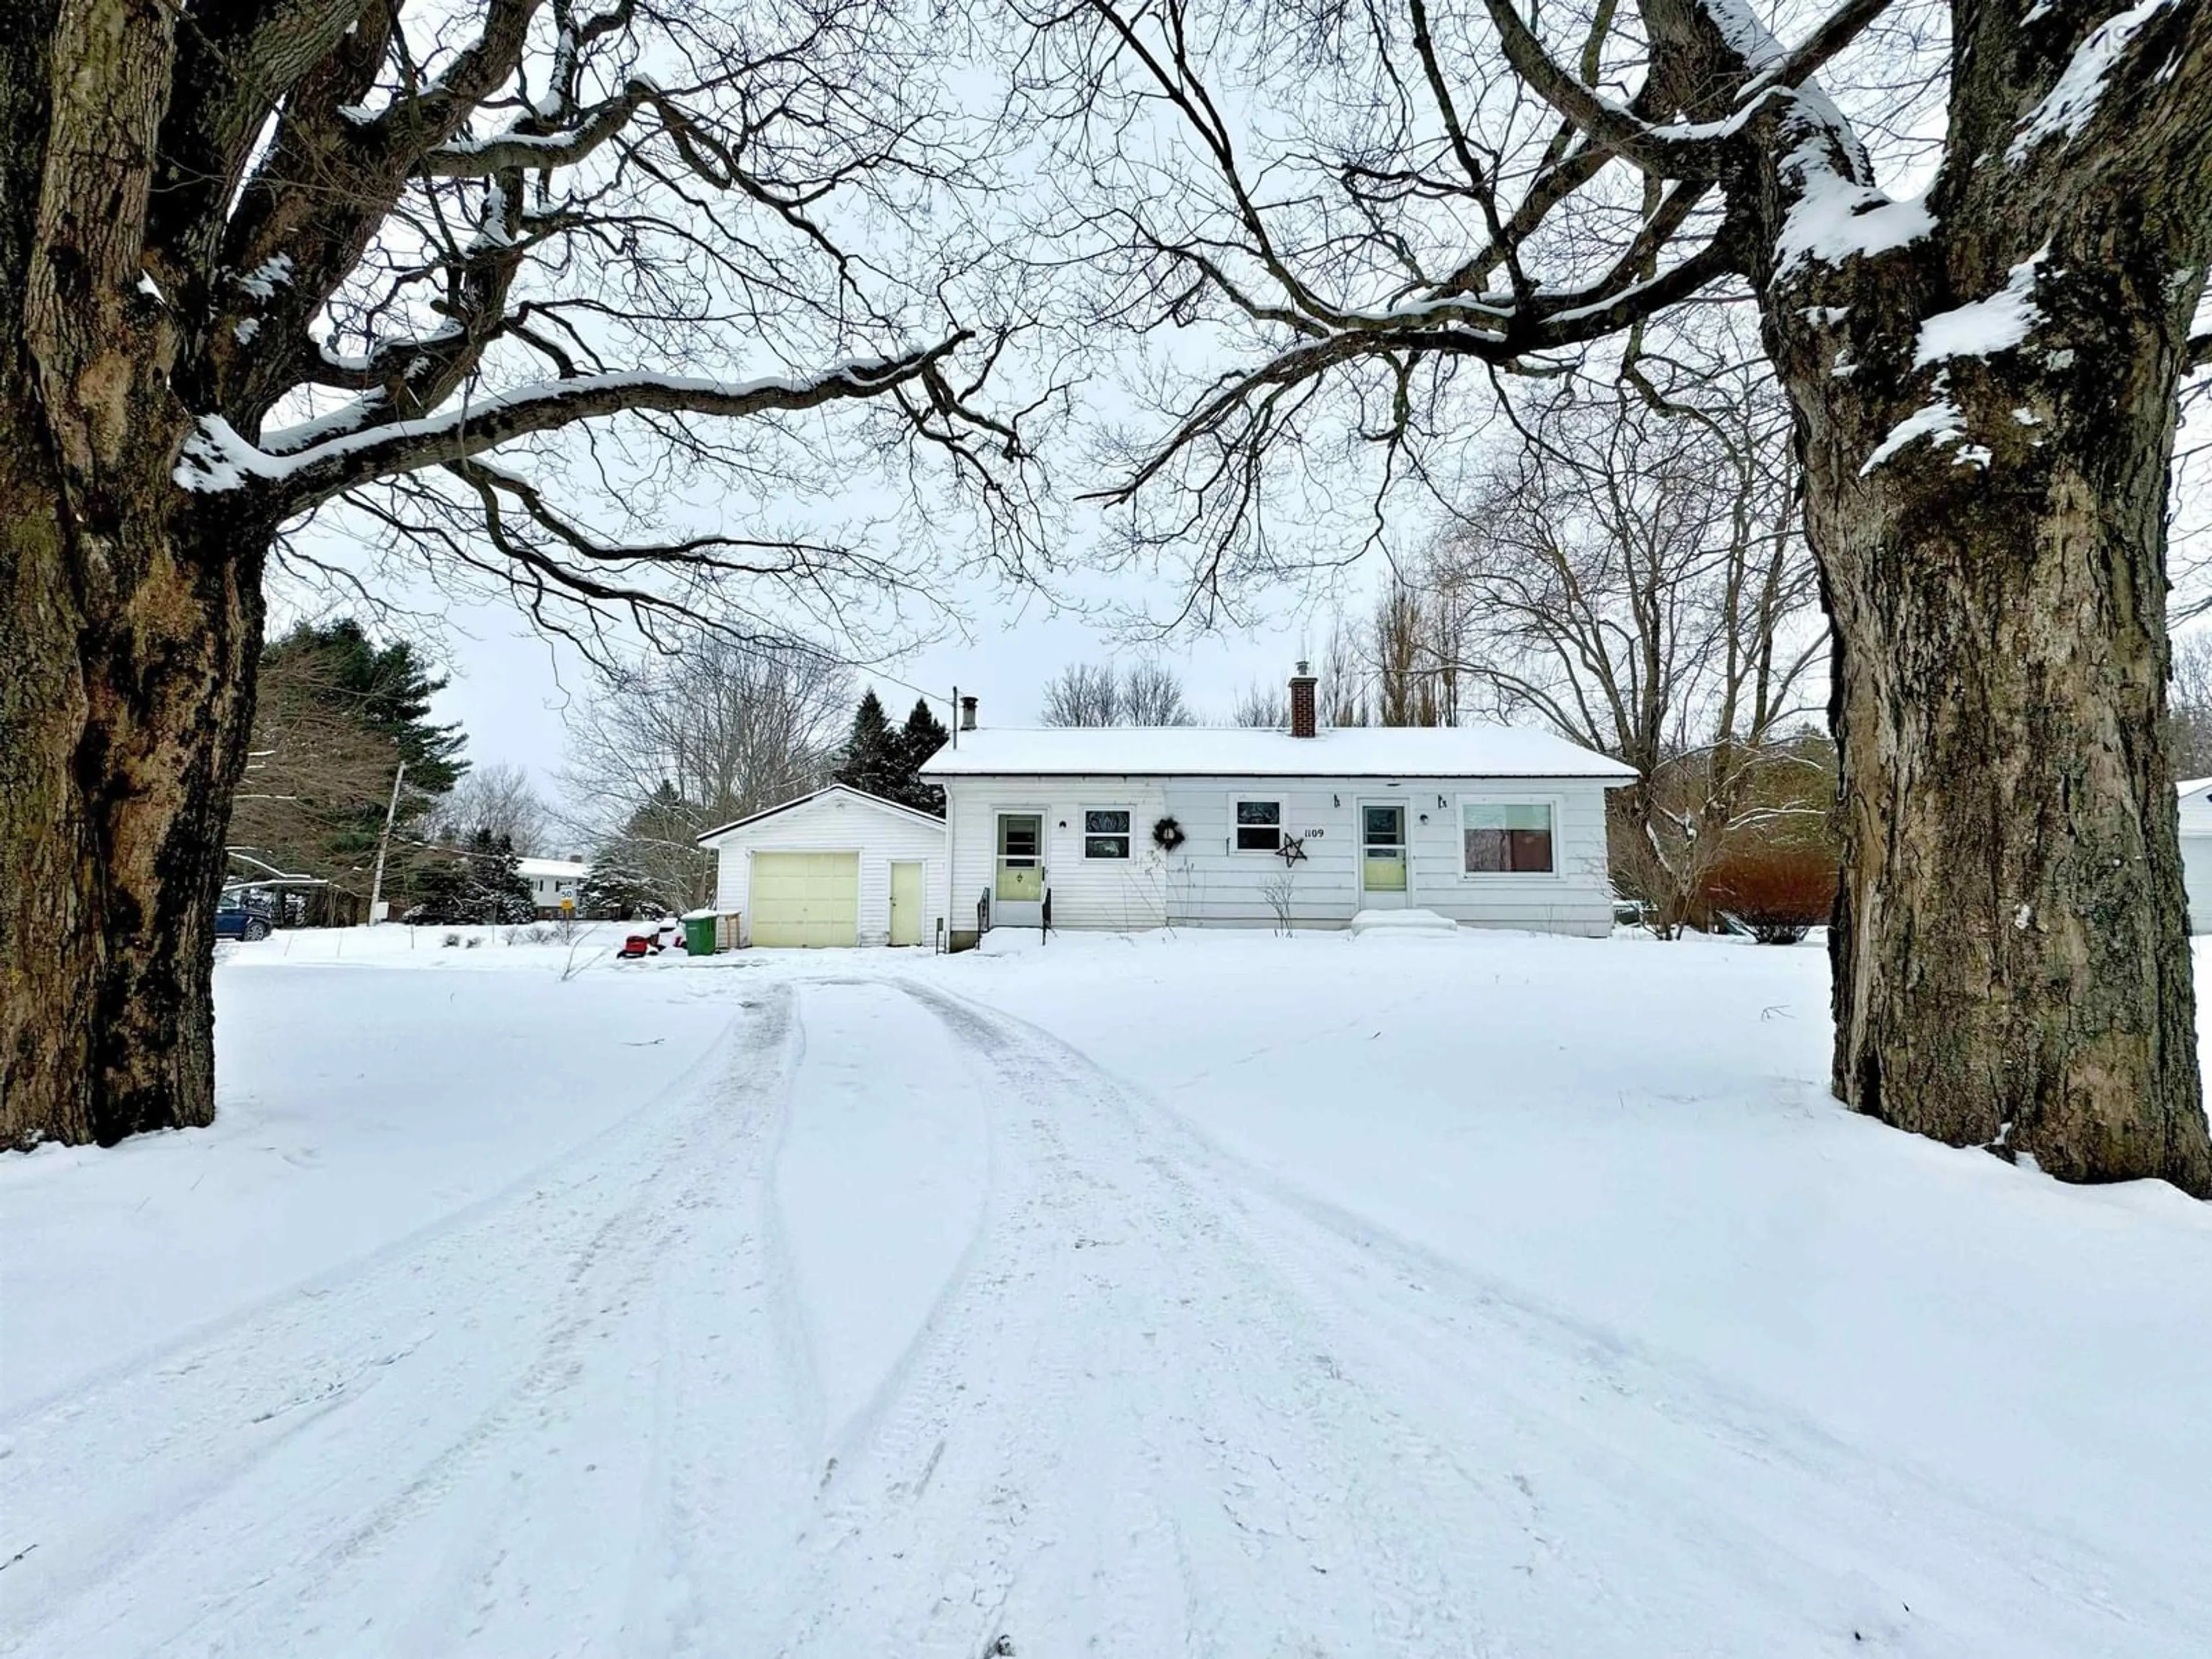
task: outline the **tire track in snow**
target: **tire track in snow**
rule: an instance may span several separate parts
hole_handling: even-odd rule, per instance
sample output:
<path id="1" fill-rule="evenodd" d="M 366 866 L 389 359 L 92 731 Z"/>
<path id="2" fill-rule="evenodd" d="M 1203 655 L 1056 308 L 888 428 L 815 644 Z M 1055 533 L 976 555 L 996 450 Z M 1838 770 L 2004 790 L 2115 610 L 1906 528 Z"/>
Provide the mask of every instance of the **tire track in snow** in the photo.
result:
<path id="1" fill-rule="evenodd" d="M 1193 1185 L 1200 1212 L 1222 1218 L 1323 1331 L 1330 1359 L 1358 1382 L 1421 1506 L 1497 1523 L 1455 1534 L 1458 1578 L 1513 1626 L 1500 1650 L 1650 1652 L 1707 1644 L 1725 1629 L 1733 1651 L 1895 1650 L 1917 1653 L 2129 1652 L 2154 1629 L 2202 1628 L 2202 1608 L 2119 1608 L 2101 1587 L 2125 1575 L 2090 1542 L 1976 1504 L 1914 1468 L 1850 1445 L 1784 1401 L 1764 1398 L 1619 1338 L 1316 1199 L 1226 1150 L 1047 1031 L 1016 1018 L 960 1004 L 1073 1076 L 1091 1073 L 1141 1136 L 1164 1178 Z M 1621 1565 L 1646 1587 L 1642 1604 L 1621 1602 Z M 1961 1602 L 1954 1586 L 1972 1583 L 1987 1591 Z"/>
<path id="2" fill-rule="evenodd" d="M 1390 1477 L 1403 1455 L 1378 1430 L 1374 1404 L 1326 1365 L 1301 1307 L 1167 1167 L 1150 1159 L 1110 1081 L 958 1000 L 907 983 L 984 1072 L 998 1139 L 1010 1149 L 994 1193 L 987 1249 L 964 1292 L 929 1334 L 926 1355 L 880 1435 L 854 1450 L 823 1510 L 832 1529 L 784 1653 L 981 1653 L 1002 1631 L 1049 1652 L 1089 1640 L 1126 1652 L 1276 1651 L 1263 1634 L 1316 1644 L 1300 1651 L 1438 1655 L 1480 1652 L 1480 1634 L 1458 1594 L 1449 1538 L 1465 1523 L 1463 1494 L 1423 1492 Z"/>
<path id="3" fill-rule="evenodd" d="M 0 1493 L 35 1474 L 39 1491 L 102 1494 L 81 1513 L 29 1515 L 10 1497 L 9 1513 L 42 1537 L 36 1572 L 8 1587 L 16 1605 L 38 1607 L 37 1620 L 15 1620 L 9 1652 L 277 1652 L 347 1648 L 319 1620 L 351 1613 L 389 1620 L 379 1650 L 449 1652 L 475 1560 L 495 1602 L 509 1534 L 534 1530 L 530 1500 L 545 1478 L 522 1450 L 557 1465 L 562 1439 L 580 1431 L 572 1391 L 619 1361 L 639 1301 L 708 1201 L 780 1106 L 791 998 L 779 987 L 716 1049 L 719 1073 L 687 1101 L 626 1118 L 542 1184 L 371 1257 L 344 1275 L 225 1323 L 197 1349 L 171 1352 L 16 1425 L 15 1455 L 0 1464 Z M 369 1379 L 365 1388 L 309 1388 L 298 1411 L 250 1409 L 277 1379 L 331 1370 Z M 375 1366 L 393 1327 L 427 1333 L 391 1363 Z M 209 1561 L 206 1538 L 225 1540 L 225 1560 Z M 495 1457 L 514 1465 L 504 1481 L 487 1468 Z M 103 1432 L 89 1443 L 76 1431 L 95 1420 Z"/>
<path id="4" fill-rule="evenodd" d="M 841 1421 L 830 1421 L 823 1379 L 813 1355 L 814 1337 L 783 1195 L 773 1177 L 763 1183 L 770 1273 L 776 1290 L 776 1316 L 806 1393 L 793 1403 L 796 1419 L 807 1425 L 821 1444 L 822 1485 L 825 1489 L 854 1447 L 874 1437 L 884 1417 L 904 1398 L 906 1380 L 945 1311 L 958 1299 L 975 1270 L 989 1231 L 989 1218 L 999 1177 L 997 1144 L 987 1115 L 981 1115 L 985 1161 L 984 1189 L 973 1227 L 902 1347 L 884 1363 L 879 1378 L 854 1409 Z M 830 1004 L 819 1014 L 833 1019 L 840 1013 L 864 1026 L 874 1026 L 866 1005 L 888 999 L 904 1006 L 895 988 L 877 979 L 841 976 L 807 980 L 798 991 L 793 1085 L 795 1109 L 781 1114 L 769 1163 L 779 1165 L 788 1152 L 793 1120 L 803 1114 L 809 1085 L 805 1012 L 809 1000 Z M 943 1057 L 968 1076 L 964 1056 L 951 1051 Z M 920 1069 L 912 1055 L 901 1055 L 909 1068 Z M 832 1032 L 848 1035 L 840 1024 Z"/>
<path id="5" fill-rule="evenodd" d="M 111 1385 L 137 1376 L 152 1367 L 216 1348 L 225 1336 L 301 1299 L 321 1297 L 386 1264 L 419 1255 L 454 1234 L 474 1228 L 528 1195 L 603 1164 L 608 1146 L 622 1144 L 642 1127 L 659 1121 L 711 1085 L 737 1030 L 734 1024 L 708 1045 L 702 1055 L 652 1097 L 587 1137 L 545 1159 L 491 1192 L 352 1259 L 334 1264 L 293 1285 L 275 1290 L 206 1322 L 163 1338 L 161 1342 L 73 1379 L 64 1386 L 15 1405 L 0 1425 L 0 1435 L 13 1435 L 17 1428 L 94 1396 Z"/>
<path id="6" fill-rule="evenodd" d="M 768 1659 L 976 1658 L 1003 1632 L 1023 1655 L 1569 1655 L 2164 1653 L 2154 1634 L 2204 1626 L 2188 1609 L 2100 1607 L 2095 1555 L 1926 1490 L 1914 1472 L 1878 1466 L 1789 1408 L 1681 1366 L 1323 1203 L 1224 1152 L 1057 1038 L 921 981 L 760 975 L 758 1017 L 716 1052 L 707 1086 L 627 1119 L 536 1182 L 19 1419 L 0 1470 L 0 1508 L 40 1544 L 7 1574 L 5 1651 L 41 1655 L 609 1652 Z M 926 1054 L 877 1033 L 870 1066 L 938 1065 L 970 1086 L 990 1132 L 981 1218 L 857 1411 L 830 1422 L 775 1172 L 794 1115 L 811 1106 L 805 1012 L 824 1035 L 860 1030 L 892 994 L 929 1012 Z M 1978 1607 L 1894 1605 L 1925 1555 L 1927 1579 L 1986 1591 Z"/>

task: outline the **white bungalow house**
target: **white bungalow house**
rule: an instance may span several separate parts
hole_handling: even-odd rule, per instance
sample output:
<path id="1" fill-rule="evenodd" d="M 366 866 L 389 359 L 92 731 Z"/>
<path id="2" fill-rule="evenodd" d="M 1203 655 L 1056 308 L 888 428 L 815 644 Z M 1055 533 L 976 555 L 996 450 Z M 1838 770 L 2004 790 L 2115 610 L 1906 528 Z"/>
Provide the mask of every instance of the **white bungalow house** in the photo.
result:
<path id="1" fill-rule="evenodd" d="M 2212 933 L 2212 778 L 2203 778 L 2179 783 L 2179 830 L 2187 900 L 2189 931 L 2193 934 Z"/>
<path id="2" fill-rule="evenodd" d="M 982 926 L 1041 924 L 1080 929 L 1136 930 L 1167 926 L 1343 927 L 1362 912 L 1413 908 L 1466 924 L 1601 936 L 1613 922 L 1607 857 L 1605 792 L 1633 778 L 1628 767 L 1548 733 L 1498 726 L 1319 729 L 1313 679 L 1292 679 L 1291 729 L 1133 728 L 977 729 L 973 699 L 964 699 L 957 738 L 922 767 L 922 776 L 945 787 L 951 942 L 964 945 Z"/>

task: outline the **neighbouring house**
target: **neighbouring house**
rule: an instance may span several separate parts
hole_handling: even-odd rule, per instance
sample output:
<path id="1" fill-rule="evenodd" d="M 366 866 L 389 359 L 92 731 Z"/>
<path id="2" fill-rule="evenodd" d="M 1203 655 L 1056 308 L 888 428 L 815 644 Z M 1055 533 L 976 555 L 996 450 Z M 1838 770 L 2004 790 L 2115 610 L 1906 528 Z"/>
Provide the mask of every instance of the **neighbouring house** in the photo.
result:
<path id="1" fill-rule="evenodd" d="M 947 849 L 944 821 L 922 811 L 838 783 L 702 834 L 698 842 L 717 853 L 717 910 L 738 915 L 741 941 L 757 946 L 909 945 L 939 944 L 947 915 Z"/>
<path id="2" fill-rule="evenodd" d="M 951 872 L 951 942 L 963 945 L 988 926 L 1050 924 L 1056 927 L 1134 931 L 1165 926 L 1343 927 L 1363 912 L 1412 908 L 1468 925 L 1602 936 L 1613 927 L 1604 792 L 1632 781 L 1629 767 L 1546 732 L 1499 726 L 1319 728 L 1313 678 L 1302 670 L 1291 682 L 1290 729 L 1173 727 L 978 729 L 973 697 L 963 699 L 960 731 L 921 771 L 946 789 L 945 858 Z"/>
<path id="3" fill-rule="evenodd" d="M 526 857 L 517 860 L 518 871 L 529 886 L 532 905 L 539 916 L 554 917 L 574 909 L 580 885 L 590 869 L 587 861 Z"/>
<path id="4" fill-rule="evenodd" d="M 2212 933 L 2212 778 L 2203 778 L 2179 783 L 2179 830 L 2187 902 L 2189 931 L 2193 934 Z"/>

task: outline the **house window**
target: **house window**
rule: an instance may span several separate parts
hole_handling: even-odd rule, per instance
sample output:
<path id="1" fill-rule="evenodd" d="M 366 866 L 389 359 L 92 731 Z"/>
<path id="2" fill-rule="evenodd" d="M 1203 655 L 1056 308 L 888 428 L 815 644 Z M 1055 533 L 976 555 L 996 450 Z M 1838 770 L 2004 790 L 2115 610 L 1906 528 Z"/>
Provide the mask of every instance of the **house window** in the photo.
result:
<path id="1" fill-rule="evenodd" d="M 1084 816 L 1085 860 L 1127 860 L 1131 853 L 1131 811 L 1127 809 L 1085 810 Z"/>
<path id="2" fill-rule="evenodd" d="M 1517 873 L 1550 874 L 1555 872 L 1553 808 L 1548 802 L 1483 802 L 1468 801 L 1462 804 L 1465 872 L 1469 874 Z"/>
<path id="3" fill-rule="evenodd" d="M 1237 851 L 1276 853 L 1281 847 L 1281 803 L 1274 800 L 1239 800 L 1235 803 L 1235 848 Z"/>

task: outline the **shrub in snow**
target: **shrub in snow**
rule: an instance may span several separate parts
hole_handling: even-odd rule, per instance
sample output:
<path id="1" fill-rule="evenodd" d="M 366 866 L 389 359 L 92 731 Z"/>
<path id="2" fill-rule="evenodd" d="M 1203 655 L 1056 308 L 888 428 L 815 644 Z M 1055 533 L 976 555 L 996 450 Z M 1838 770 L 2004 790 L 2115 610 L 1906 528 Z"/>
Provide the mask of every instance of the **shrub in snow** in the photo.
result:
<path id="1" fill-rule="evenodd" d="M 416 880 L 420 901 L 410 919 L 441 925 L 526 925 L 534 919 L 536 911 L 529 884 L 520 873 L 510 836 L 478 830 L 462 854 L 429 867 Z"/>
<path id="2" fill-rule="evenodd" d="M 1812 927 L 1826 922 L 1831 915 L 1837 885 L 1838 865 L 1833 854 L 1823 846 L 1768 846 L 1750 848 L 1724 855 L 1707 880 L 1706 893 L 1713 909 L 1742 923 L 1761 944 L 1794 944 L 1802 940 Z"/>

